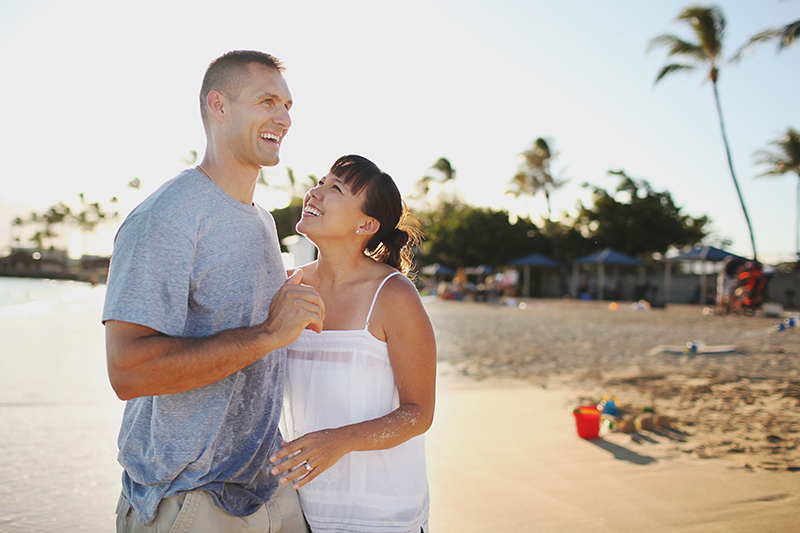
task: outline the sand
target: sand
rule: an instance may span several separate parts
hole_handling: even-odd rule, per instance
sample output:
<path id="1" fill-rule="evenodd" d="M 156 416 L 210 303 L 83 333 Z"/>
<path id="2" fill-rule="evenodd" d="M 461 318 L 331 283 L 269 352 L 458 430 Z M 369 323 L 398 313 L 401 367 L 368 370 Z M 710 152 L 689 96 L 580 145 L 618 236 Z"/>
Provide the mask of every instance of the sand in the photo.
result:
<path id="1" fill-rule="evenodd" d="M 797 445 L 800 330 L 773 331 L 777 318 L 704 316 L 700 307 L 671 306 L 664 310 L 633 311 L 628 303 L 611 312 L 607 303 L 526 300 L 526 309 L 498 304 L 426 301 L 437 334 L 440 362 L 435 421 L 426 438 L 433 533 L 568 531 L 796 531 L 800 518 L 800 477 Z M 116 441 L 123 405 L 111 391 L 105 371 L 103 328 L 99 321 L 104 289 L 68 284 L 50 297 L 0 312 L 0 453 L 0 531 L 112 531 L 121 470 L 116 461 Z M 606 393 L 618 396 L 620 408 L 631 416 L 646 406 L 677 419 L 673 428 L 631 434 L 611 432 L 592 442 L 578 438 L 570 409 L 579 403 L 597 403 Z M 718 355 L 648 354 L 656 345 L 679 345 L 702 339 L 709 345 L 734 345 L 736 352 Z"/>
<path id="2" fill-rule="evenodd" d="M 677 305 L 658 310 L 633 310 L 629 302 L 612 311 L 607 303 L 525 299 L 525 308 L 494 303 L 428 301 L 426 305 L 436 330 L 441 362 L 436 418 L 427 438 L 432 501 L 431 523 L 433 531 L 794 531 L 800 520 L 800 328 L 777 331 L 778 318 L 704 315 L 702 307 Z M 591 441 L 578 438 L 571 410 L 575 405 L 597 403 L 607 394 L 617 396 L 622 419 L 634 420 L 646 407 L 671 418 L 670 426 L 627 433 L 612 430 Z M 734 352 L 717 354 L 665 353 L 657 346 L 681 346 L 699 339 L 707 346 L 734 345 Z"/>

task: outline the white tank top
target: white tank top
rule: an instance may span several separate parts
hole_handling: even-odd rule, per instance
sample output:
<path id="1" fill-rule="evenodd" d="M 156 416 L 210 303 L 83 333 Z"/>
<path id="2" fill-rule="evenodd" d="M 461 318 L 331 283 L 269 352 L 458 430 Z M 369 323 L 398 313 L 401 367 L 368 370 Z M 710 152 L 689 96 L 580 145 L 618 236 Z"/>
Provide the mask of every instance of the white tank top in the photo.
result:
<path id="1" fill-rule="evenodd" d="M 362 330 L 324 330 L 320 334 L 307 330 L 287 349 L 288 360 L 281 429 L 285 438 L 290 441 L 312 431 L 338 427 L 380 417 L 389 413 L 400 405 L 386 343 L 375 338 L 368 330 L 369 320 L 380 290 L 389 278 L 400 273 L 396 272 L 383 279 L 374 296 Z M 314 533 L 361 533 L 388 532 L 419 533 L 421 527 L 428 531 L 429 500 L 423 436 L 419 435 L 391 449 L 348 453 L 336 464 L 298 491 L 305 516 Z"/>

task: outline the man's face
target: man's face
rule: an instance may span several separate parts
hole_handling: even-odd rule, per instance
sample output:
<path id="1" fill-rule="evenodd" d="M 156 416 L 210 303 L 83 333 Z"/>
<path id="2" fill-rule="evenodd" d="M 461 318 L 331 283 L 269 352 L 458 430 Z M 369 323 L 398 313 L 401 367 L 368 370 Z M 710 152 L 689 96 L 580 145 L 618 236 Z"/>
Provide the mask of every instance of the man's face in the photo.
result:
<path id="1" fill-rule="evenodd" d="M 283 75 L 278 71 L 257 63 L 250 63 L 249 74 L 239 94 L 234 100 L 228 99 L 228 111 L 224 130 L 225 134 L 224 142 L 239 164 L 259 168 L 263 166 L 273 166 L 279 163 L 279 149 L 283 138 L 291 125 L 289 111 L 292 105 L 292 98 Z"/>

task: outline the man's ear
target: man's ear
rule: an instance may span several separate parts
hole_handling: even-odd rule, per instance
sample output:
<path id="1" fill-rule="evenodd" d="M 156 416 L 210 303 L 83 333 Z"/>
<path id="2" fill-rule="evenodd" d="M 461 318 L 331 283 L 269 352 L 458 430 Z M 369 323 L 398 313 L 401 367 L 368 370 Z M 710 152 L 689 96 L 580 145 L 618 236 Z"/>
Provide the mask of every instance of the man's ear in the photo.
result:
<path id="1" fill-rule="evenodd" d="M 215 117 L 218 121 L 222 122 L 226 121 L 227 98 L 219 91 L 210 91 L 206 98 L 206 104 L 209 114 Z"/>
<path id="2" fill-rule="evenodd" d="M 371 217 L 367 217 L 358 228 L 360 234 L 368 235 L 372 235 L 376 233 L 380 228 L 380 223 L 375 218 Z"/>

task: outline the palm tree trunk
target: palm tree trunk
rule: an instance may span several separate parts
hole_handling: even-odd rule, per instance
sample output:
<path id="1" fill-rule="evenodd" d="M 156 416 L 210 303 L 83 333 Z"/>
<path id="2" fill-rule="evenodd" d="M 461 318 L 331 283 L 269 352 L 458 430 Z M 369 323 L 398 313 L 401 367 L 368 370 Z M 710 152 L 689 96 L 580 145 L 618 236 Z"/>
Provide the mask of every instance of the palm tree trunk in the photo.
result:
<path id="1" fill-rule="evenodd" d="M 800 263 L 800 172 L 798 172 L 798 182 L 796 196 L 796 223 L 795 227 L 796 235 L 796 260 Z"/>
<path id="2" fill-rule="evenodd" d="M 566 279 L 566 267 L 562 261 L 558 237 L 552 221 L 552 213 L 549 193 L 545 188 L 545 193 L 547 205 L 547 224 L 552 242 L 555 259 L 559 265 L 558 269 L 559 275 L 559 289 L 563 297 L 568 291 Z"/>
<path id="3" fill-rule="evenodd" d="M 731 175 L 735 186 L 749 231 L 753 254 L 754 261 L 758 261 L 756 248 L 753 230 L 737 180 L 734 170 L 729 146 L 724 125 L 717 87 L 716 80 L 712 79 L 712 83 L 714 92 L 715 100 L 721 131 L 726 152 Z"/>

